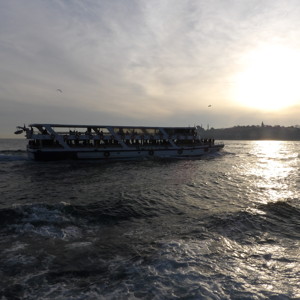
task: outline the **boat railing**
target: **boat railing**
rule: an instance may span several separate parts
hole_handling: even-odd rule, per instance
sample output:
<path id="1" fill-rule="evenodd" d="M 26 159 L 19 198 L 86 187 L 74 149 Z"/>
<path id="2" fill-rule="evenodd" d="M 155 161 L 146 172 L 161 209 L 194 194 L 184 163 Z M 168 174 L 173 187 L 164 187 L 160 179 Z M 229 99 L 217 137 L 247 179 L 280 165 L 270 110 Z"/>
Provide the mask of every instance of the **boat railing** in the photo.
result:
<path id="1" fill-rule="evenodd" d="M 170 135 L 158 134 L 117 134 L 110 134 L 109 132 L 101 133 L 96 133 L 72 132 L 70 135 L 70 132 L 57 132 L 54 134 L 50 134 L 47 132 L 39 132 L 33 131 L 35 132 L 28 132 L 27 137 L 29 139 L 52 139 L 56 136 L 62 136 L 66 139 L 104 139 L 119 138 L 123 140 L 133 139 L 148 140 L 176 140 L 193 140 L 196 138 L 194 135 L 174 134 Z"/>
<path id="2" fill-rule="evenodd" d="M 64 145 L 64 143 L 71 147 L 85 147 L 89 146 L 94 147 L 103 147 L 107 145 L 118 147 L 126 146 L 127 147 L 145 145 L 175 146 L 214 145 L 222 145 L 225 143 L 221 142 L 215 143 L 214 139 L 199 139 L 196 135 L 186 133 L 182 134 L 177 133 L 175 134 L 165 134 L 161 133 L 157 134 L 121 134 L 113 132 L 99 132 L 101 133 L 93 132 L 64 131 L 56 132 L 50 134 L 45 130 L 42 132 L 37 132 L 31 130 L 27 132 L 27 137 L 29 140 L 40 141 L 51 141 L 53 142 L 46 143 L 45 146 L 56 146 L 59 144 Z"/>

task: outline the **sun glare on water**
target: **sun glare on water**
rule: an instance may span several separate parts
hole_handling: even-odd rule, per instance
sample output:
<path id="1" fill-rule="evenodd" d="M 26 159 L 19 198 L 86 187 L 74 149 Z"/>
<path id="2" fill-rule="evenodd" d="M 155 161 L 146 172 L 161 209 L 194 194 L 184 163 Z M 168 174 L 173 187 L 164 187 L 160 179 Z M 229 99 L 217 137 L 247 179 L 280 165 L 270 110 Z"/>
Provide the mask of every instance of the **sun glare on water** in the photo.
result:
<path id="1" fill-rule="evenodd" d="M 245 57 L 244 66 L 244 70 L 239 73 L 235 81 L 235 100 L 244 106 L 266 111 L 272 111 L 287 108 L 300 102 L 300 52 L 288 48 L 276 46 L 269 46 L 262 49 L 258 49 L 252 52 Z"/>
<path id="2" fill-rule="evenodd" d="M 262 197 L 256 200 L 266 203 L 279 201 L 282 199 L 297 197 L 298 191 L 295 189 L 291 188 L 291 183 L 288 179 L 289 177 L 293 177 L 296 171 L 294 166 L 297 164 L 298 154 L 292 151 L 291 143 L 279 141 L 253 141 L 252 144 L 253 148 L 249 153 L 257 158 L 252 162 L 246 170 L 246 176 L 253 176 L 253 183 Z"/>

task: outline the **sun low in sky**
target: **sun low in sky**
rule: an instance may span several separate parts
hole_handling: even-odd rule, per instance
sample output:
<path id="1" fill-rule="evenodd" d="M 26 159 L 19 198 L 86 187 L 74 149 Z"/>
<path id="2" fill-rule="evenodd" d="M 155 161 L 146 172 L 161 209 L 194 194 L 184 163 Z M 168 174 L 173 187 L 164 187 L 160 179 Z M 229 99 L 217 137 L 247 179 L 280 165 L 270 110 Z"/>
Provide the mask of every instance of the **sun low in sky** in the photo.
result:
<path id="1" fill-rule="evenodd" d="M 290 126 L 300 124 L 299 62 L 300 10 L 299 1 L 291 0 L 213 0 L 138 0 L 110 1 L 106 0 L 68 1 L 15 0 L 11 1 L 0 1 L 0 137 L 9 136 L 17 125 L 42 122 L 63 123 L 162 126 L 210 125 L 216 128 L 240 125 L 254 125 L 261 124 Z"/>
<path id="2" fill-rule="evenodd" d="M 268 44 L 261 47 L 254 48 L 251 52 L 247 53 L 243 59 L 244 65 L 240 73 L 236 76 L 234 99 L 240 104 L 252 108 L 264 111 L 276 111 L 292 107 L 300 103 L 300 51 L 288 47 Z"/>

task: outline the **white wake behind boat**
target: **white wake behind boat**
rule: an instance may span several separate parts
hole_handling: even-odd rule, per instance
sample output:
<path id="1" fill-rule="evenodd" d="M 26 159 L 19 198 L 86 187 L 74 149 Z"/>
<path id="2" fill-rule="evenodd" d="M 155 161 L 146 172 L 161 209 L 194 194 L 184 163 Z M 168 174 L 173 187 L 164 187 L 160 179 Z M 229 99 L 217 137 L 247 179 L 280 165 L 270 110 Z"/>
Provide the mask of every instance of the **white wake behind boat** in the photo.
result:
<path id="1" fill-rule="evenodd" d="M 196 127 L 159 127 L 125 126 L 87 125 L 45 124 L 40 123 L 22 127 L 14 133 L 19 134 L 21 129 L 25 133 L 28 140 L 27 150 L 29 158 L 36 160 L 60 160 L 65 159 L 86 160 L 123 160 L 138 159 L 161 158 L 197 158 L 220 150 L 224 147 L 224 143 L 215 143 L 214 139 L 204 139 L 199 136 L 199 132 Z"/>

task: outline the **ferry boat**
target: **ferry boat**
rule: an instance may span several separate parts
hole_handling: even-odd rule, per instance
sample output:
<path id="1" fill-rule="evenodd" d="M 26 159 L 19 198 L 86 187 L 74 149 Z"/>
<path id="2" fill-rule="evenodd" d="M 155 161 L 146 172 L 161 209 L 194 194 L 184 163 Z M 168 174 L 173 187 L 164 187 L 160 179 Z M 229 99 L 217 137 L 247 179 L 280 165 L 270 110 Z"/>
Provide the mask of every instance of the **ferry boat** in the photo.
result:
<path id="1" fill-rule="evenodd" d="M 65 159 L 84 160 L 121 160 L 159 158 L 198 158 L 203 155 L 219 151 L 224 147 L 224 143 L 215 143 L 214 139 L 201 138 L 199 134 L 199 127 L 159 127 L 125 126 L 89 125 L 44 124 L 37 123 L 22 127 L 18 126 L 15 134 L 19 134 L 24 132 L 28 140 L 27 151 L 29 158 L 36 160 L 61 160 Z"/>

